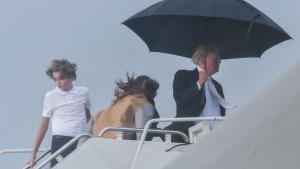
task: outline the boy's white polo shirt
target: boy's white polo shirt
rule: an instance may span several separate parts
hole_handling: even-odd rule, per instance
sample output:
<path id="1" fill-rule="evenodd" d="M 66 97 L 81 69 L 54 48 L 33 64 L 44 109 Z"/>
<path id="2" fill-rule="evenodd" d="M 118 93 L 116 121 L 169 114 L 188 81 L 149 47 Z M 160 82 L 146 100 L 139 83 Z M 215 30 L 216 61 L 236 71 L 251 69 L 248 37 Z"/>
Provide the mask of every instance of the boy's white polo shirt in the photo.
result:
<path id="1" fill-rule="evenodd" d="M 88 132 L 85 109 L 90 109 L 91 105 L 89 95 L 88 89 L 85 87 L 74 86 L 70 91 L 63 91 L 58 88 L 56 88 L 46 93 L 44 103 L 42 116 L 47 117 L 52 117 L 52 135 L 75 136 L 84 133 Z"/>

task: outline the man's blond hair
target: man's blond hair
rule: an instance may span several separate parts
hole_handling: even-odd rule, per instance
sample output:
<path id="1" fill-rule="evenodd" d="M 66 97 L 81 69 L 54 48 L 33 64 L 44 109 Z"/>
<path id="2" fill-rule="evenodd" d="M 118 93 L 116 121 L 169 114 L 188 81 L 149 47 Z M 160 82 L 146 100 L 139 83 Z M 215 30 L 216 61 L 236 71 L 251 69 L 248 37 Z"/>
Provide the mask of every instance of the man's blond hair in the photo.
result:
<path id="1" fill-rule="evenodd" d="M 192 58 L 192 62 L 197 65 L 198 65 L 199 61 L 203 60 L 203 58 L 204 60 L 206 56 L 207 58 L 207 53 L 219 53 L 222 49 L 221 45 L 217 44 L 202 44 L 198 46 L 194 52 Z"/>

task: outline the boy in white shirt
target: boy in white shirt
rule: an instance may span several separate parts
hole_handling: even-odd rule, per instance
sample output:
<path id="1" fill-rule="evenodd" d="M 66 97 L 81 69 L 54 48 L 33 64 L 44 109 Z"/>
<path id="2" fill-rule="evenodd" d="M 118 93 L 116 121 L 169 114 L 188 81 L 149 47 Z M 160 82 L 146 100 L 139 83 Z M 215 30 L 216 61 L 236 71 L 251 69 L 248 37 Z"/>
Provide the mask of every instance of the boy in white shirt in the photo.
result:
<path id="1" fill-rule="evenodd" d="M 90 110 L 91 105 L 89 95 L 88 89 L 85 87 L 73 86 L 73 82 L 76 78 L 77 65 L 68 61 L 68 60 L 63 59 L 61 60 L 52 60 L 46 72 L 49 77 L 54 81 L 56 88 L 46 93 L 44 101 L 42 116 L 38 129 L 33 147 L 33 150 L 27 162 L 31 167 L 34 165 L 34 161 L 36 154 L 43 139 L 47 131 L 49 124 L 50 118 L 52 118 L 52 135 L 51 152 L 52 154 L 59 149 L 77 135 L 88 132 L 87 124 L 91 117 Z M 76 147 L 76 145 L 73 145 L 60 155 L 64 157 L 73 151 Z M 56 159 L 51 162 L 51 168 L 57 163 Z"/>

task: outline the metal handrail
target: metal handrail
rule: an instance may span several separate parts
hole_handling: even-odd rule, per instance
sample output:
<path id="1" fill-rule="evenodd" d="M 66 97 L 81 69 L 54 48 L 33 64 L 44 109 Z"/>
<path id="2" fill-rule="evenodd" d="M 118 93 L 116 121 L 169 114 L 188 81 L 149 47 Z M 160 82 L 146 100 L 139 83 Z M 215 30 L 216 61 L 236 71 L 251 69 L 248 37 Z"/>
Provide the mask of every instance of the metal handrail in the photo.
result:
<path id="1" fill-rule="evenodd" d="M 89 134 L 81 134 L 75 137 L 62 147 L 49 157 L 38 166 L 37 165 L 36 169 L 41 169 L 45 166 L 51 161 L 61 154 L 64 151 L 75 143 L 80 139 L 84 137 L 88 138 L 93 137 Z"/>
<path id="2" fill-rule="evenodd" d="M 36 163 L 46 156 L 48 154 L 52 151 L 49 149 L 49 150 L 42 154 L 36 158 L 35 157 L 34 163 Z M 21 169 L 26 169 L 30 168 L 30 164 L 26 164 L 28 165 L 24 165 L 26 166 Z"/>
<path id="3" fill-rule="evenodd" d="M 138 148 L 134 157 L 134 159 L 131 166 L 131 169 L 134 169 L 137 158 L 141 150 L 141 149 L 146 137 L 146 135 L 149 129 L 151 124 L 158 122 L 180 122 L 197 121 L 221 121 L 225 120 L 225 117 L 188 117 L 184 118 L 161 118 L 153 119 L 149 120 L 146 124 L 143 132 L 142 135 L 141 139 L 139 143 Z"/>
<path id="4" fill-rule="evenodd" d="M 98 136 L 102 137 L 106 132 L 110 131 L 114 131 L 131 132 L 137 132 L 141 133 L 145 130 L 142 128 L 133 128 L 117 127 L 106 127 L 104 128 L 100 131 Z M 189 142 L 189 139 L 187 135 L 182 132 L 178 131 L 167 130 L 157 129 L 149 129 L 148 132 L 150 133 L 154 133 L 171 134 L 178 135 L 182 137 L 186 142 Z"/>
<path id="5" fill-rule="evenodd" d="M 31 153 L 32 151 L 32 149 L 4 149 L 0 151 L 0 157 L 5 154 L 20 153 Z M 44 152 L 49 150 L 49 148 L 42 148 L 37 151 L 39 152 Z"/>

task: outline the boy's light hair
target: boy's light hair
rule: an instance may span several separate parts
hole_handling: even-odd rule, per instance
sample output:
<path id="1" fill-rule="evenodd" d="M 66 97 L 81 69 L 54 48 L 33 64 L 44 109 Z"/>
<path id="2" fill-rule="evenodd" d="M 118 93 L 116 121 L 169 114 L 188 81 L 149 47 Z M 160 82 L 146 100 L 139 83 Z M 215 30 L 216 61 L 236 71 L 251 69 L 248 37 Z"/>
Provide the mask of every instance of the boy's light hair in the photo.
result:
<path id="1" fill-rule="evenodd" d="M 69 62 L 67 59 L 63 59 L 59 60 L 57 59 L 53 59 L 50 63 L 50 64 L 46 72 L 47 75 L 51 78 L 53 78 L 53 72 L 61 72 L 62 79 L 63 78 L 69 78 L 74 80 L 76 79 L 76 75 L 77 65 L 74 63 Z"/>
<path id="2" fill-rule="evenodd" d="M 207 58 L 207 53 L 219 53 L 222 49 L 221 45 L 217 44 L 202 44 L 198 46 L 194 52 L 192 58 L 192 62 L 196 65 L 198 65 L 199 61 L 204 60 L 206 56 Z"/>

